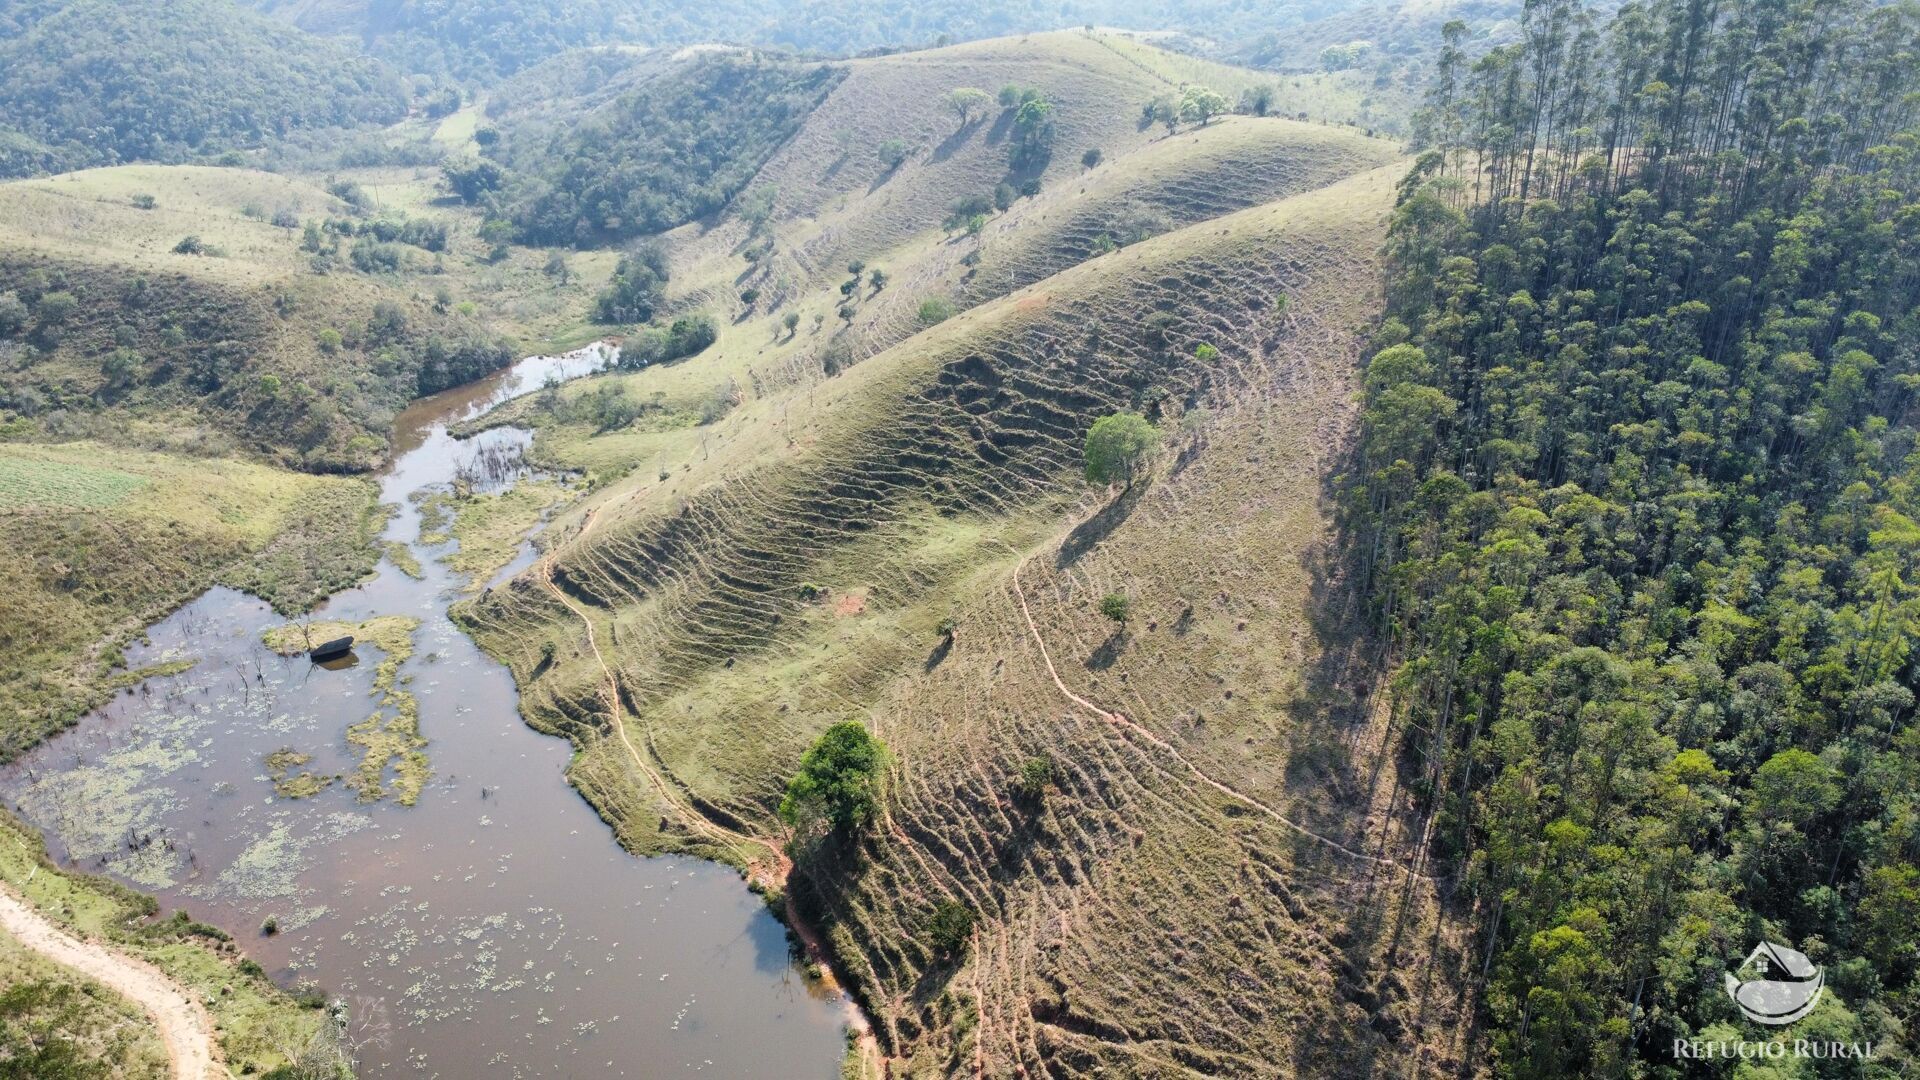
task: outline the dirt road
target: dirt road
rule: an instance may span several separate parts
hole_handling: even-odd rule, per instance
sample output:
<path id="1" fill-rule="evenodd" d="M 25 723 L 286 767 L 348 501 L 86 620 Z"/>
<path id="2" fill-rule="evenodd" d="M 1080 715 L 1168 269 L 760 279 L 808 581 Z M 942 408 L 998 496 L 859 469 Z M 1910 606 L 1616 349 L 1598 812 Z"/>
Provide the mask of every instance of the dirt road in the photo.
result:
<path id="1" fill-rule="evenodd" d="M 226 1080 L 228 1073 L 222 1065 L 210 1018 L 201 1005 L 192 1001 L 179 986 L 153 966 L 93 941 L 84 941 L 54 924 L 11 890 L 0 885 L 0 928 L 40 955 L 91 978 L 139 1005 L 156 1024 L 165 1042 L 176 1080 Z"/>

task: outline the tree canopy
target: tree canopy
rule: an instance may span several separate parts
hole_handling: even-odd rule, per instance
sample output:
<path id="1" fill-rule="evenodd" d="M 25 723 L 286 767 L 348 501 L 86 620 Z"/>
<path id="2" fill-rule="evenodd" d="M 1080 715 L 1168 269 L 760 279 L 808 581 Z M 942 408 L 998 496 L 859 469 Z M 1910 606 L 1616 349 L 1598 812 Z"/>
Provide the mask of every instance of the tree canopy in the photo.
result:
<path id="1" fill-rule="evenodd" d="M 870 820 L 877 807 L 877 786 L 886 761 L 885 747 L 857 721 L 844 721 L 829 727 L 803 756 L 798 773 L 791 779 L 778 809 L 781 820 L 802 831 L 812 822 L 823 822 L 842 835 L 856 830 Z"/>
<path id="2" fill-rule="evenodd" d="M 678 66 L 578 122 L 544 136 L 538 131 L 508 134 L 505 154 L 526 180 L 516 191 L 510 214 L 523 242 L 588 246 L 657 233 L 720 210 L 745 187 L 758 169 L 846 74 L 842 67 L 716 54 Z"/>
<path id="3" fill-rule="evenodd" d="M 221 0 L 170 0 L 166 3 L 113 0 L 25 0 L 0 9 L 0 176 L 75 169 L 139 160 L 178 163 L 236 148 L 252 148 L 295 130 L 392 123 L 405 115 L 408 97 L 397 75 L 375 60 Z"/>
<path id="4" fill-rule="evenodd" d="M 1913 1015 L 1920 955 L 1887 947 L 1890 925 L 1920 910 L 1920 730 L 1913 722 L 1920 609 L 1920 291 L 1920 100 L 1910 94 L 1920 17 L 1914 5 L 1653 2 L 1626 6 L 1604 24 L 1569 0 L 1529 4 L 1521 43 L 1467 65 L 1463 29 L 1454 26 L 1423 128 L 1432 145 L 1408 178 L 1389 234 L 1391 311 L 1365 375 L 1364 437 L 1346 522 L 1377 622 L 1400 652 L 1394 703 L 1437 857 L 1478 919 L 1497 1069 L 1506 1076 L 1659 1075 L 1674 1066 L 1671 1042 L 1739 1021 L 1720 983 L 1758 940 L 1809 948 L 1829 974 L 1818 1025 L 1890 1044 Z"/>
<path id="5" fill-rule="evenodd" d="M 1085 474 L 1090 482 L 1133 484 L 1138 468 L 1160 445 L 1160 434 L 1155 426 L 1139 413 L 1121 412 L 1097 419 L 1088 432 L 1084 448 Z"/>

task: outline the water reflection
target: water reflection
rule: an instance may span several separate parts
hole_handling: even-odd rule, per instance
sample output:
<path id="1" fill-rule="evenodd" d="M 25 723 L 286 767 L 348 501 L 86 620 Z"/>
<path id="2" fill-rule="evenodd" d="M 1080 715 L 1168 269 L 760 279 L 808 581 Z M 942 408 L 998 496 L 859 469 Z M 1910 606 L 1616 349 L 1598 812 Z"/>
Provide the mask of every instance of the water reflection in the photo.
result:
<path id="1" fill-rule="evenodd" d="M 287 985 L 310 980 L 349 1002 L 364 1076 L 658 1076 L 689 1072 L 738 1077 L 834 1076 L 840 1059 L 843 1001 L 814 992 L 790 965 L 784 932 L 731 870 L 692 859 L 636 859 L 618 849 L 600 819 L 563 782 L 569 747 L 523 726 L 508 673 L 481 654 L 445 615 L 463 581 L 435 561 L 448 547 L 420 545 L 417 494 L 516 459 L 529 433 L 502 427 L 463 442 L 448 437 L 445 426 L 554 377 L 576 377 L 608 362 L 609 349 L 527 361 L 501 377 L 421 402 L 402 416 L 399 459 L 382 481 L 383 497 L 398 508 L 385 538 L 413 545 L 426 575 L 417 581 L 386 564 L 374 580 L 330 599 L 317 617 L 352 621 L 407 614 L 421 621 L 398 680 L 417 700 L 434 777 L 414 808 L 362 802 L 341 782 L 301 800 L 276 796 L 266 758 L 282 750 L 305 756 L 298 767 L 320 778 L 351 775 L 360 757 L 343 733 L 372 712 L 380 648 L 362 641 L 348 657 L 318 665 L 267 651 L 259 637 L 279 621 L 263 602 L 216 588 L 155 626 L 128 654 L 133 667 L 191 657 L 191 671 L 142 684 L 0 774 L 0 795 L 46 832 L 55 857 L 120 878 L 233 933 Z M 259 933 L 269 915 L 281 932 Z"/>

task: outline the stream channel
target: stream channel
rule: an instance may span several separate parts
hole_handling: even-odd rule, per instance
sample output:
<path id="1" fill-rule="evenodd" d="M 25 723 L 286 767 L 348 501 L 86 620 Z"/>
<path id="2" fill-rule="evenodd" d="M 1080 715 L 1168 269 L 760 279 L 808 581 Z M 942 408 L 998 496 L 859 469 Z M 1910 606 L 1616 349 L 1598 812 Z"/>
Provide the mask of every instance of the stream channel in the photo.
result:
<path id="1" fill-rule="evenodd" d="M 410 544 L 425 576 L 417 581 L 384 559 L 374 577 L 325 601 L 314 618 L 351 621 L 405 614 L 421 621 L 397 681 L 416 697 L 432 775 L 414 806 L 362 801 L 342 782 L 300 800 L 277 796 L 264 760 L 282 747 L 310 754 L 312 773 L 352 775 L 360 755 L 344 734 L 374 711 L 379 649 L 361 644 L 354 664 L 332 669 L 270 651 L 261 635 L 284 622 L 259 599 L 217 587 L 158 623 L 127 652 L 130 669 L 191 657 L 188 672 L 149 680 L 0 772 L 0 796 L 43 832 L 57 861 L 116 878 L 229 933 L 284 986 L 317 985 L 347 1004 L 362 1077 L 608 1076 L 835 1077 L 844 1052 L 845 1000 L 807 980 L 791 961 L 785 931 L 733 869 L 692 858 L 634 858 L 563 778 L 570 746 L 523 725 L 510 673 L 480 652 L 446 615 L 469 582 L 437 561 L 453 544 L 423 545 L 417 495 L 447 488 L 463 470 L 497 489 L 527 475 L 511 465 L 531 441 L 529 430 L 502 426 L 456 441 L 446 427 L 546 383 L 590 374 L 613 360 L 613 349 L 598 345 L 562 356 L 528 358 L 482 381 L 418 401 L 396 419 L 395 461 L 380 479 L 383 501 L 398 506 L 383 539 Z M 533 561 L 530 542 L 496 582 Z"/>

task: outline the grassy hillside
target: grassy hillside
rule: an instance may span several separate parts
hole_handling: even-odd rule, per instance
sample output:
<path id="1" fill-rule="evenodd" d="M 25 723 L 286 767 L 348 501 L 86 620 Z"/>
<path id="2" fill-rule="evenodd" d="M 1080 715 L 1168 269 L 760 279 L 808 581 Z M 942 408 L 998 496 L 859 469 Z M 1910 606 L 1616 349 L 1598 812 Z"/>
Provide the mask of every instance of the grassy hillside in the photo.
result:
<path id="1" fill-rule="evenodd" d="M 316 477 L 231 460 L 150 453 L 79 441 L 56 445 L 0 444 L 0 577 L 9 584 L 0 597 L 0 759 L 9 759 L 139 676 L 120 670 L 120 647 L 149 623 L 213 584 L 223 582 L 262 595 L 284 611 L 301 610 L 370 571 L 378 555 L 371 543 L 383 518 L 374 507 L 375 487 L 366 481 Z"/>
<path id="2" fill-rule="evenodd" d="M 545 253 L 518 250 L 496 260 L 476 236 L 478 213 L 436 203 L 437 173 L 379 169 L 333 179 L 300 179 L 240 169 L 129 166 L 0 185 L 0 416 L 43 436 L 104 438 L 146 447 L 213 446 L 258 453 L 304 469 L 364 469 L 384 458 L 391 414 L 413 397 L 475 378 L 512 358 L 502 332 L 535 347 L 554 337 L 577 338 L 594 275 L 588 259 L 573 286 L 541 271 Z M 414 227 L 421 243 L 380 240 L 375 229 Z M 47 293 L 71 297 L 54 318 L 41 305 Z M 179 250 L 191 236 L 199 253 Z"/>
<path id="3" fill-rule="evenodd" d="M 764 221 L 745 220 L 738 202 L 725 222 L 688 227 L 672 233 L 676 281 L 671 288 L 692 303 L 726 304 L 747 287 L 759 292 L 757 314 L 836 282 L 851 261 L 885 264 L 899 249 L 933 234 L 961 199 L 995 198 L 996 189 L 1053 191 L 1080 178 L 1088 150 L 1113 161 L 1166 138 L 1166 128 L 1143 119 L 1142 106 L 1200 79 L 1232 99 L 1254 85 L 1272 88 L 1271 113 L 1348 121 L 1350 100 L 1326 97 L 1320 84 L 1291 88 L 1256 73 L 1187 58 L 1113 34 L 1070 31 L 850 61 L 848 75 L 744 188 L 749 199 L 767 203 Z M 995 96 L 1006 87 L 1037 92 L 1049 103 L 1050 152 L 1016 167 L 1011 150 L 1018 137 L 1017 109 L 989 103 L 963 122 L 948 100 L 952 91 L 971 87 Z M 896 165 L 882 151 L 904 152 Z"/>
<path id="4" fill-rule="evenodd" d="M 110 1076 L 138 1080 L 164 1080 L 171 1075 L 166 1048 L 160 1036 L 136 1005 L 95 981 L 40 956 L 7 935 L 0 935 L 0 987 L 6 987 L 6 995 L 0 998 L 0 1058 L 16 1069 L 34 1069 L 39 1076 Z"/>
<path id="5" fill-rule="evenodd" d="M 1387 953 L 1438 952 L 1440 973 L 1456 962 L 1428 885 L 1396 861 L 1411 846 L 1367 663 L 1343 624 L 1340 583 L 1323 579 L 1321 479 L 1350 432 L 1351 366 L 1376 285 L 1374 259 L 1398 170 L 1389 166 L 1330 187 L 1190 226 L 1090 261 L 930 328 L 837 375 L 779 384 L 761 372 L 799 363 L 793 346 L 749 323 L 696 360 L 576 389 L 568 401 L 614 386 L 664 407 L 723 377 L 760 392 L 712 423 L 596 436 L 562 425 L 556 452 L 583 453 L 617 438 L 635 469 L 559 519 L 545 563 L 463 610 L 480 640 L 515 669 L 529 721 L 580 744 L 572 777 L 633 849 L 685 848 L 750 861 L 801 751 L 831 722 L 857 717 L 893 747 L 884 818 L 856 848 L 812 855 L 793 882 L 804 905 L 822 918 L 891 1055 L 928 1074 L 1103 1067 L 1123 1073 L 1324 1074 L 1359 1052 L 1396 1068 L 1452 1055 L 1453 992 L 1399 980 Z M 1169 432 L 1170 452 L 1154 482 L 1118 497 L 1078 481 L 1079 441 L 1093 417 L 1142 407 Z M 941 901 L 958 902 L 982 920 L 957 960 L 935 947 L 929 921 Z M 1016 782 L 1030 759 L 1046 759 L 1054 778 L 1035 801 Z M 1119 629 L 1094 610 L 1107 592 L 1125 592 L 1136 614 Z"/>
<path id="6" fill-rule="evenodd" d="M 393 123 L 406 113 L 407 96 L 398 78 L 375 61 L 224 0 L 24 0 L 0 10 L 0 176 L 52 172 L 138 160 L 178 162 L 256 146 L 292 130 Z"/>

